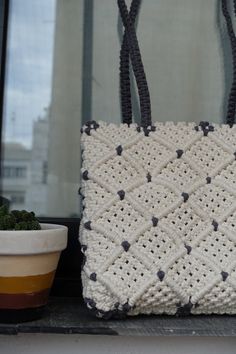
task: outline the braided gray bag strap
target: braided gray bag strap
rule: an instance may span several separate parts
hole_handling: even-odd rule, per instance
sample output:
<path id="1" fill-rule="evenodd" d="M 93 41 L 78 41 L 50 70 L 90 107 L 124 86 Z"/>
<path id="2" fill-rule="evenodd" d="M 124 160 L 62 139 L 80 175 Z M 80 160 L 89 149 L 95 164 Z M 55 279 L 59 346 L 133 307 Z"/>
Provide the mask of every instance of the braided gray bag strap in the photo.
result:
<path id="1" fill-rule="evenodd" d="M 131 97 L 130 74 L 130 61 L 129 48 L 127 38 L 127 33 L 126 29 L 125 29 L 120 52 L 120 97 L 121 103 L 122 119 L 123 123 L 130 125 L 132 122 L 132 103 Z M 141 0 L 132 0 L 129 14 L 132 24 L 134 24 L 141 4 Z"/>
<path id="2" fill-rule="evenodd" d="M 140 98 L 140 107 L 143 118 L 141 125 L 147 128 L 147 125 L 151 125 L 151 108 L 150 97 L 140 53 L 134 27 L 134 22 L 140 7 L 141 0 L 133 0 L 130 8 L 130 12 L 129 14 L 124 0 L 118 0 L 118 4 L 121 16 L 125 29 L 120 55 L 120 90 L 121 104 L 123 123 L 131 124 L 132 120 L 132 113 L 131 92 L 130 88 L 129 55 L 131 56 L 132 65 L 137 65 L 133 68 L 136 79 L 140 81 L 138 86 Z M 221 0 L 222 13 L 225 19 L 230 42 L 232 54 L 233 74 L 232 83 L 228 99 L 227 108 L 226 122 L 231 127 L 235 124 L 236 104 L 236 38 L 229 10 L 228 9 L 228 0 Z M 236 14 L 236 0 L 233 0 L 235 16 Z M 128 49 L 131 44 L 132 48 Z M 133 57 L 137 54 L 137 58 Z"/>
<path id="3" fill-rule="evenodd" d="M 151 107 L 150 96 L 143 64 L 140 51 L 139 46 L 134 27 L 134 25 L 131 20 L 129 14 L 126 4 L 124 0 L 117 0 L 118 5 L 120 13 L 126 32 L 128 46 L 129 48 L 131 61 L 138 89 L 140 103 L 141 119 L 141 126 L 145 128 L 152 126 Z M 139 1 L 135 0 L 133 1 Z"/>
<path id="4" fill-rule="evenodd" d="M 227 109 L 226 123 L 230 125 L 231 127 L 235 124 L 236 102 L 236 38 L 233 26 L 232 21 L 229 10 L 228 9 L 228 0 L 222 0 L 221 2 L 222 8 L 222 12 L 225 18 L 228 33 L 230 41 L 232 56 L 233 72 L 233 76 L 231 89 L 229 95 Z M 234 10 L 236 16 L 236 0 L 234 0 Z"/>

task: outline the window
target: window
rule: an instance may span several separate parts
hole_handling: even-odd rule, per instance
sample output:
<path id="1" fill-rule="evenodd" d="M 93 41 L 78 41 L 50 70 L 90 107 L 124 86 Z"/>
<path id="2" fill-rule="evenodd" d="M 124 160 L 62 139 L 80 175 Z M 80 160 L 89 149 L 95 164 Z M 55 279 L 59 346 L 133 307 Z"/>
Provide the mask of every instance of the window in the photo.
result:
<path id="1" fill-rule="evenodd" d="M 3 178 L 25 178 L 26 176 L 26 167 L 16 167 L 4 166 L 3 169 Z"/>
<path id="2" fill-rule="evenodd" d="M 42 178 L 42 182 L 43 184 L 47 184 L 47 180 L 48 166 L 47 161 L 43 161 L 42 171 L 43 169 Z"/>
<path id="3" fill-rule="evenodd" d="M 10 199 L 13 204 L 19 204 L 24 205 L 25 201 L 25 197 L 24 194 L 16 194 L 18 193 L 14 194 L 10 197 L 12 198 Z"/>
<path id="4" fill-rule="evenodd" d="M 122 26 L 118 16 L 118 10 L 115 1 L 105 0 L 96 1 L 92 0 L 23 0 L 10 0 L 7 46 L 7 59 L 4 104 L 2 145 L 4 149 L 3 196 L 10 195 L 9 179 L 15 179 L 25 195 L 24 207 L 34 210 L 41 216 L 65 217 L 78 216 L 80 212 L 80 203 L 78 195 L 80 176 L 80 128 L 82 123 L 90 119 L 120 123 L 119 80 L 119 49 L 122 36 Z M 151 93 L 153 118 L 157 120 L 194 121 L 206 120 L 221 121 L 224 113 L 225 82 L 230 82 L 230 50 L 223 21 L 217 3 L 210 0 L 203 2 L 179 0 L 176 8 L 174 0 L 161 1 L 150 0 L 142 4 L 137 31 Z M 135 121 L 139 120 L 138 98 L 134 94 L 133 103 Z"/>

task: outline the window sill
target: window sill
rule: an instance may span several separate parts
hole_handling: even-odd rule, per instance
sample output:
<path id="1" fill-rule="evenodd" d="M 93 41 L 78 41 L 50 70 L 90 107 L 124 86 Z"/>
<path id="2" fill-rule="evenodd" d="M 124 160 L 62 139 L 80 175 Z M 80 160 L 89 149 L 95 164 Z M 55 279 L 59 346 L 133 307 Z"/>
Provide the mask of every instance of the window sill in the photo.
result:
<path id="1" fill-rule="evenodd" d="M 44 318 L 36 321 L 18 324 L 0 324 L 0 334 L 12 335 L 22 333 L 51 333 L 74 334 L 116 335 L 131 336 L 216 336 L 236 336 L 236 316 L 196 316 L 181 318 L 162 316 L 145 316 L 131 317 L 124 320 L 111 320 L 107 321 L 94 318 L 80 302 L 77 298 L 51 298 L 47 308 L 47 312 Z"/>

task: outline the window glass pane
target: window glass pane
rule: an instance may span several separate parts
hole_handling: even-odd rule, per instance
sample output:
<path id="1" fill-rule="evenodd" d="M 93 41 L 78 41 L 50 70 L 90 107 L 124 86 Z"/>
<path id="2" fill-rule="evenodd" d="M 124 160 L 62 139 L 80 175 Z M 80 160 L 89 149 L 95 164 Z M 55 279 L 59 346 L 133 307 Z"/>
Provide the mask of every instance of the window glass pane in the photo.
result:
<path id="1" fill-rule="evenodd" d="M 79 212 L 79 200 L 78 196 L 80 151 L 79 147 L 81 79 L 82 29 L 83 1 L 29 0 L 10 0 L 9 32 L 7 50 L 7 68 L 5 90 L 3 140 L 4 155 L 3 164 L 3 196 L 11 200 L 11 208 L 24 208 L 33 210 L 40 216 L 76 216 Z M 68 152 L 75 149 L 74 155 Z M 76 122 L 74 126 L 72 121 Z"/>
<path id="2" fill-rule="evenodd" d="M 167 0 L 163 1 L 150 0 L 142 2 L 137 29 L 137 33 L 150 91 L 153 121 L 195 121 L 208 120 L 220 123 L 223 119 L 224 86 L 226 81 L 230 85 L 231 77 L 231 56 L 225 24 L 219 2 L 208 0 L 195 1 L 191 0 Z M 98 117 L 107 121 L 118 120 L 120 115 L 118 94 L 119 86 L 118 74 L 119 60 L 119 44 L 118 35 L 119 31 L 118 12 L 113 1 L 105 0 L 94 1 L 93 70 L 93 118 Z M 138 100 L 134 99 L 134 111 L 137 120 L 139 113 Z M 228 67 L 228 73 L 225 72 L 226 63 Z"/>
<path id="3" fill-rule="evenodd" d="M 7 78 L 5 88 L 4 121 L 3 142 L 4 146 L 3 177 L 3 194 L 12 201 L 11 207 L 20 207 L 34 210 L 38 215 L 70 217 L 80 215 L 80 203 L 78 195 L 81 159 L 80 146 L 80 130 L 82 122 L 91 119 L 121 123 L 119 92 L 119 52 L 122 35 L 122 25 L 119 19 L 116 1 L 102 0 L 11 0 L 9 26 L 9 35 L 7 53 Z M 153 121 L 196 121 L 207 120 L 221 123 L 225 114 L 225 105 L 228 87 L 225 91 L 225 82 L 229 87 L 232 75 L 230 48 L 224 23 L 218 2 L 209 0 L 178 0 L 178 7 L 175 0 L 162 1 L 151 0 L 142 2 L 137 31 L 151 95 Z M 135 121 L 139 122 L 139 105 L 137 94 L 133 93 L 133 113 Z M 135 88 L 135 81 L 132 76 L 131 80 Z"/>

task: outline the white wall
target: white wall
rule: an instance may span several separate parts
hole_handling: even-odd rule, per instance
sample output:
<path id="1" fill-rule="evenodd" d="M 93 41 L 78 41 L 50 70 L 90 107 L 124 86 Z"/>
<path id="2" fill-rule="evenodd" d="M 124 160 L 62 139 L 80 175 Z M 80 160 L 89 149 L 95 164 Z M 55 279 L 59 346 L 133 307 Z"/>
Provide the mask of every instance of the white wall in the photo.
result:
<path id="1" fill-rule="evenodd" d="M 23 334 L 16 336 L 0 336 L 0 354 L 39 354 L 43 353 L 48 354 L 76 354 L 80 353 L 87 354 L 138 354 L 184 354 L 234 354 L 236 346 L 236 338 L 226 337 L 163 337 L 126 337 L 104 336 L 72 335 L 57 335 L 35 334 L 24 335 Z"/>

